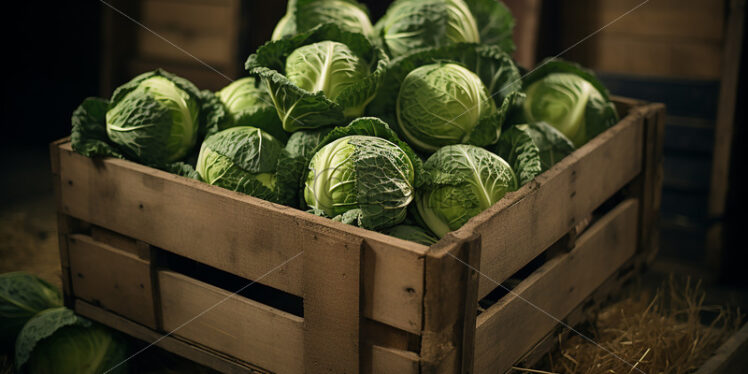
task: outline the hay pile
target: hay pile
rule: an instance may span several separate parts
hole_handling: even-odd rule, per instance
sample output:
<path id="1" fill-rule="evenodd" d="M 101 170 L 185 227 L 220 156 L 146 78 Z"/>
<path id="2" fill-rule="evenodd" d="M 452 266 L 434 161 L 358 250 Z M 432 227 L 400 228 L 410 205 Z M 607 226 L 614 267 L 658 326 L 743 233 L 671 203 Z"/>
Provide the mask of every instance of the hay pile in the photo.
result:
<path id="1" fill-rule="evenodd" d="M 640 292 L 604 309 L 586 335 L 617 357 L 579 336 L 571 334 L 565 341 L 559 336 L 560 348 L 549 355 L 541 370 L 519 370 L 519 372 L 573 374 L 595 374 L 604 373 L 617 374 L 640 373 L 685 374 L 693 371 L 705 363 L 728 337 L 739 329 L 741 322 L 740 311 L 720 306 L 704 306 L 705 293 L 700 282 L 694 282 L 689 279 L 679 283 L 672 278 L 653 294 L 649 292 Z"/>

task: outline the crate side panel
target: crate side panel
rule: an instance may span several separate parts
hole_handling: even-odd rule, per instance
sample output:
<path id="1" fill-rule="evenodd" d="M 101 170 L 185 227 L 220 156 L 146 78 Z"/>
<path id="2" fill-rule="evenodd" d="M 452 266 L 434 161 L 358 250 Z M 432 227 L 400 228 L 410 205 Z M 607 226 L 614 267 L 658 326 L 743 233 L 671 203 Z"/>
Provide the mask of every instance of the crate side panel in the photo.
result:
<path id="1" fill-rule="evenodd" d="M 504 373 L 519 359 L 549 332 L 571 311 L 587 297 L 633 255 L 637 247 L 637 222 L 638 200 L 629 199 L 620 204 L 586 231 L 578 240 L 575 248 L 571 252 L 550 261 L 524 281 L 508 295 L 479 316 L 477 321 L 475 367 L 475 373 Z"/>
<path id="2" fill-rule="evenodd" d="M 392 373 L 405 374 L 420 374 L 419 363 L 420 363 L 419 356 L 413 352 L 403 351 L 374 345 L 372 348 L 372 362 L 371 373 L 376 374 Z"/>
<path id="3" fill-rule="evenodd" d="M 312 241 L 313 231 L 348 231 L 365 238 L 368 245 L 365 255 L 364 271 L 365 285 L 362 311 L 364 316 L 416 334 L 421 330 L 421 298 L 423 294 L 423 253 L 427 247 L 312 216 L 295 209 L 281 206 L 156 170 L 127 161 L 111 159 L 93 160 L 73 152 L 69 144 L 60 145 L 61 180 L 61 209 L 64 213 L 146 243 L 248 279 L 259 279 L 261 283 L 302 297 L 302 261 L 298 258 L 284 263 L 300 253 L 301 243 Z"/>
<path id="4" fill-rule="evenodd" d="M 478 295 L 480 299 L 505 280 L 554 243 L 601 204 L 640 173 L 642 165 L 643 119 L 638 113 L 634 113 L 612 128 L 600 135 L 540 176 L 517 191 L 509 194 L 501 201 L 466 224 L 463 228 L 481 234 L 483 244 L 481 262 L 481 272 L 486 276 L 481 278 Z"/>
<path id="5" fill-rule="evenodd" d="M 160 286 L 164 331 L 174 331 L 174 335 L 193 341 L 210 348 L 279 373 L 303 373 L 303 319 L 242 297 L 174 272 L 168 271 L 158 271 Z"/>
<path id="6" fill-rule="evenodd" d="M 103 324 L 137 339 L 156 346 L 205 366 L 212 368 L 224 374 L 250 374 L 265 373 L 266 371 L 243 362 L 238 361 L 222 354 L 196 345 L 171 335 L 167 336 L 112 313 L 87 303 L 81 300 L 76 300 L 74 308 L 77 313 L 85 317 Z"/>
<path id="7" fill-rule="evenodd" d="M 68 236 L 68 243 L 72 284 L 76 297 L 110 310 L 151 328 L 156 328 L 156 322 L 150 262 L 128 253 L 96 241 L 85 235 L 76 234 Z"/>

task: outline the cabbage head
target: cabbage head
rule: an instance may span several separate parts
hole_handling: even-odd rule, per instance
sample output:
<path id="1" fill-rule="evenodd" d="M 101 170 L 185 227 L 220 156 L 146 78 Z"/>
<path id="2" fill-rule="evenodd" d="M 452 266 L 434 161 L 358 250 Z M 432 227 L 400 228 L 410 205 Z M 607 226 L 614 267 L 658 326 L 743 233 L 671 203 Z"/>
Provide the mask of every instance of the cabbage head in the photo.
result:
<path id="1" fill-rule="evenodd" d="M 383 233 L 392 236 L 405 240 L 412 241 L 423 245 L 430 246 L 436 243 L 439 239 L 425 229 L 418 226 L 403 224 L 398 225 L 384 230 Z"/>
<path id="2" fill-rule="evenodd" d="M 18 337 L 15 348 L 15 362 L 18 373 L 27 372 L 35 374 L 96 374 L 105 372 L 112 373 L 127 373 L 127 364 L 122 362 L 128 358 L 128 343 L 122 336 L 105 327 L 78 316 L 64 306 L 41 311 L 26 323 Z"/>
<path id="3" fill-rule="evenodd" d="M 378 94 L 367 108 L 367 114 L 381 118 L 386 122 L 395 125 L 399 134 L 420 150 L 429 153 L 444 145 L 465 143 L 481 146 L 488 146 L 498 141 L 508 107 L 517 105 L 515 101 L 522 87 L 520 74 L 511 57 L 496 46 L 484 46 L 469 44 L 456 44 L 438 48 L 432 48 L 413 53 L 405 57 L 394 59 L 389 66 Z"/>
<path id="4" fill-rule="evenodd" d="M 373 35 L 373 27 L 365 6 L 354 0 L 290 0 L 287 7 L 287 11 L 276 26 L 272 35 L 272 41 L 292 36 L 298 33 L 307 31 L 321 24 L 334 23 L 344 30 L 350 32 L 359 33 L 369 37 Z"/>
<path id="5" fill-rule="evenodd" d="M 304 196 L 306 204 L 317 214 L 373 230 L 384 228 L 395 225 L 403 221 L 407 213 L 407 207 L 414 200 L 417 176 L 420 171 L 420 161 L 406 144 L 398 139 L 393 131 L 387 125 L 375 118 L 359 118 L 346 127 L 334 129 L 319 146 L 310 160 L 304 187 Z"/>
<path id="6" fill-rule="evenodd" d="M 218 130 L 223 130 L 227 128 L 239 126 L 250 126 L 258 128 L 268 133 L 280 141 L 284 142 L 288 139 L 288 135 L 283 129 L 272 101 L 263 84 L 259 81 L 251 77 L 247 77 L 236 80 L 216 93 L 217 96 L 225 107 L 228 113 L 228 120 L 224 122 Z"/>
<path id="7" fill-rule="evenodd" d="M 362 115 L 366 106 L 375 96 L 389 60 L 384 52 L 361 34 L 344 31 L 337 24 L 324 24 L 292 37 L 272 41 L 259 48 L 256 53 L 249 57 L 245 65 L 251 76 L 261 79 L 265 85 L 285 131 L 292 132 L 302 129 L 312 129 L 342 124 Z"/>
<path id="8" fill-rule="evenodd" d="M 427 226 L 438 236 L 442 237 L 451 231 L 457 230 L 469 220 L 498 201 L 508 192 L 516 190 L 518 186 L 517 179 L 509 164 L 498 156 L 482 148 L 469 145 L 454 145 L 444 147 L 429 157 L 424 164 L 424 184 L 417 194 L 416 205 L 418 213 Z"/>
<path id="9" fill-rule="evenodd" d="M 501 119 L 494 102 L 488 95 L 487 89 L 478 76 L 462 66 L 452 63 L 438 63 L 420 67 L 410 72 L 403 81 L 397 98 L 396 111 L 399 128 L 409 143 L 423 152 L 434 152 L 442 146 L 456 144 L 481 143 L 485 140 L 496 142 L 501 130 Z"/>
<path id="10" fill-rule="evenodd" d="M 194 149 L 198 137 L 201 94 L 190 82 L 162 71 L 157 71 L 143 74 L 115 90 L 106 115 L 106 131 L 110 140 L 131 159 L 149 165 L 161 165 L 182 159 Z"/>
<path id="11" fill-rule="evenodd" d="M 0 273 L 0 350 L 9 350 L 13 345 L 19 332 L 25 323 L 37 313 L 46 309 L 62 305 L 62 297 L 58 289 L 40 278 L 24 272 Z"/>
<path id="12" fill-rule="evenodd" d="M 498 45 L 510 54 L 515 49 L 511 38 L 514 21 L 509 11 L 501 2 L 494 0 L 397 0 L 389 8 L 384 16 L 377 22 L 375 29 L 387 51 L 393 58 L 407 55 L 415 50 L 458 43 L 480 43 L 488 45 Z"/>
<path id="13" fill-rule="evenodd" d="M 201 145 L 196 170 L 204 182 L 273 202 L 292 206 L 296 204 L 298 183 L 302 165 L 300 160 L 290 157 L 281 142 L 259 129 L 248 126 L 228 128 L 209 137 Z"/>
<path id="14" fill-rule="evenodd" d="M 528 76 L 524 83 L 527 97 L 524 103 L 524 116 L 528 122 L 546 122 L 557 129 L 573 142 L 574 146 L 579 147 L 606 129 L 618 122 L 618 116 L 614 106 L 610 101 L 606 90 L 591 73 L 587 72 L 575 65 L 560 61 L 550 61 Z"/>

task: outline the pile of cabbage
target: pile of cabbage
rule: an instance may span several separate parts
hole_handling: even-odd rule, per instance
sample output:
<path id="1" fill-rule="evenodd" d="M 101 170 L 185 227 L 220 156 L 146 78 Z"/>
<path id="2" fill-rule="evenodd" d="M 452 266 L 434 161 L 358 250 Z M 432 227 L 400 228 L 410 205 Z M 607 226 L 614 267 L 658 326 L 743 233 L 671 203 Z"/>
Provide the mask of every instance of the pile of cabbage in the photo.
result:
<path id="1" fill-rule="evenodd" d="M 125 158 L 217 186 L 354 225 L 429 245 L 524 185 L 619 120 L 606 90 L 591 73 L 572 63 L 551 59 L 526 74 L 512 59 L 514 19 L 504 4 L 495 0 L 395 0 L 382 18 L 372 23 L 366 8 L 355 0 L 289 0 L 286 13 L 276 26 L 271 39 L 246 60 L 247 75 L 216 92 L 197 89 L 191 82 L 161 70 L 146 73 L 118 88 L 110 99 L 88 98 L 73 114 L 72 148 L 83 155 Z"/>

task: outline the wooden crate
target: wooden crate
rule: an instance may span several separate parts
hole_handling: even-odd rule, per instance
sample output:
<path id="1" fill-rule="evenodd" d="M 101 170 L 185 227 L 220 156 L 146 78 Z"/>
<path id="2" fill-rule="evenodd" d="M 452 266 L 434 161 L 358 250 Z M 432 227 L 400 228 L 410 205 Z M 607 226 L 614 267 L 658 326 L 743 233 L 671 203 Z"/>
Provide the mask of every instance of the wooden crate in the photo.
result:
<path id="1" fill-rule="evenodd" d="M 622 120 L 549 170 L 430 247 L 386 236 L 126 161 L 115 159 L 90 159 L 73 152 L 67 139 L 51 144 L 59 217 L 60 246 L 66 303 L 80 314 L 195 361 L 227 373 L 269 372 L 278 373 L 504 373 L 578 308 L 604 300 L 605 284 L 622 281 L 650 260 L 656 251 L 662 163 L 663 105 L 616 99 Z"/>

